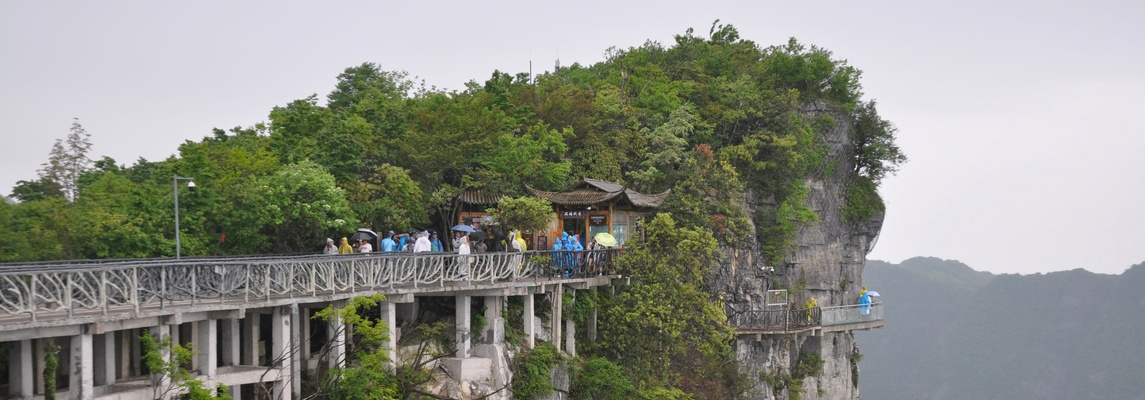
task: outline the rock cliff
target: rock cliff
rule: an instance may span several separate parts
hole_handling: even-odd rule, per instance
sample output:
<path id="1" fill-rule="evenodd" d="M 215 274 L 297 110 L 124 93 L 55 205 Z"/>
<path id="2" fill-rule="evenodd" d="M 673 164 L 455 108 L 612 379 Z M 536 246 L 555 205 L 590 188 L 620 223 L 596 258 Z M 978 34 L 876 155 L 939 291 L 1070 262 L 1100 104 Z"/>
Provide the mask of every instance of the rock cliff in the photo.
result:
<path id="1" fill-rule="evenodd" d="M 822 103 L 808 105 L 803 111 L 810 118 L 825 114 L 834 118 L 834 126 L 821 134 L 825 144 L 829 147 L 828 160 L 833 166 L 820 176 L 808 177 L 804 183 L 810 192 L 804 203 L 818 215 L 820 221 L 799 226 L 795 248 L 788 251 L 781 265 L 767 265 L 755 237 L 747 248 L 726 246 L 721 249 L 722 262 L 711 282 L 725 303 L 729 315 L 746 311 L 766 309 L 766 292 L 772 289 L 788 289 L 788 304 L 797 309 L 810 297 L 815 297 L 819 306 L 854 304 L 859 296 L 866 253 L 871 249 L 881 228 L 883 217 L 882 213 L 864 221 L 847 222 L 840 211 L 844 203 L 845 184 L 853 169 L 851 124 L 846 112 Z M 850 331 L 812 336 L 805 334 L 743 335 L 736 337 L 735 350 L 742 369 L 753 382 L 753 397 L 763 399 L 784 399 L 792 397 L 791 392 L 801 392 L 802 399 L 858 399 L 858 346 Z M 776 206 L 771 200 L 749 190 L 743 204 L 750 216 Z M 821 374 L 801 378 L 795 368 L 799 362 L 816 362 L 812 354 L 823 361 Z"/>

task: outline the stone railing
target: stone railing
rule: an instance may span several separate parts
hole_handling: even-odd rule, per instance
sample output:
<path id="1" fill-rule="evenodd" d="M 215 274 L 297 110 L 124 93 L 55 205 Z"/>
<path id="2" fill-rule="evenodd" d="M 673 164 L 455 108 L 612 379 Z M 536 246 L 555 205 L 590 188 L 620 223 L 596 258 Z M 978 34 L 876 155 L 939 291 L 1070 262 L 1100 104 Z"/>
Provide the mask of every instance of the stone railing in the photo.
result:
<path id="1" fill-rule="evenodd" d="M 52 264 L 44 263 L 17 265 L 10 264 L 0 267 L 0 316 L 25 316 L 32 322 L 45 318 L 67 318 L 77 314 L 107 314 L 112 309 L 139 312 L 141 308 L 160 309 L 204 302 L 246 302 L 296 297 L 313 297 L 371 291 L 385 291 L 397 288 L 430 288 L 464 284 L 479 287 L 484 284 L 573 278 L 612 273 L 612 260 L 620 250 L 546 251 L 480 253 L 463 256 L 450 253 L 382 253 L 280 257 L 153 259 L 126 260 L 103 263 Z"/>

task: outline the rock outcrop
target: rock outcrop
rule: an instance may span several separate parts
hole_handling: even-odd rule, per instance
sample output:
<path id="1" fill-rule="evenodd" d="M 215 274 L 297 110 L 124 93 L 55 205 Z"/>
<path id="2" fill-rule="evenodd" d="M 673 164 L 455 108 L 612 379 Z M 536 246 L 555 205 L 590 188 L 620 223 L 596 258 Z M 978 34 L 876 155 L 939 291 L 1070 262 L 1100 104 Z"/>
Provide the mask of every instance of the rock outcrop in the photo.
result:
<path id="1" fill-rule="evenodd" d="M 820 221 L 800 226 L 796 239 L 797 247 L 789 251 L 780 265 L 768 265 L 754 237 L 749 248 L 721 248 L 722 263 L 712 280 L 713 286 L 725 303 L 729 314 L 767 308 L 766 295 L 769 289 L 788 289 L 790 307 L 799 308 L 809 297 L 815 297 L 819 306 L 854 304 L 859 296 L 865 259 L 881 228 L 883 214 L 864 221 L 846 221 L 842 214 L 847 179 L 853 174 L 851 126 L 846 112 L 825 104 L 813 104 L 803 109 L 807 117 L 829 115 L 835 119 L 834 127 L 821 135 L 829 148 L 828 158 L 833 165 L 825 175 L 807 178 L 805 185 L 810 191 L 804 203 L 818 215 Z M 754 383 L 752 398 L 781 399 L 789 398 L 792 391 L 801 391 L 803 399 L 859 399 L 857 362 L 858 346 L 850 331 L 813 336 L 806 334 L 744 335 L 737 336 L 735 351 L 743 370 Z M 824 363 L 820 374 L 801 378 L 792 374 L 801 357 L 812 361 L 816 355 Z M 750 216 L 776 205 L 749 189 L 744 204 Z"/>

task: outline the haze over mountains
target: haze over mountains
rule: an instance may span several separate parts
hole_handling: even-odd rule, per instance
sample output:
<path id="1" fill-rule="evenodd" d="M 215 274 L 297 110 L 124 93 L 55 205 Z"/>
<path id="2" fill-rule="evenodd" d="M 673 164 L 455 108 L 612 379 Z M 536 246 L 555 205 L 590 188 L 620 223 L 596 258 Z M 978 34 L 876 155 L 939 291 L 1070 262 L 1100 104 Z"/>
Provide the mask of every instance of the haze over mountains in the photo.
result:
<path id="1" fill-rule="evenodd" d="M 960 262 L 929 258 L 914 258 L 895 264 L 874 260 L 868 261 L 863 280 L 869 289 L 879 291 L 886 306 L 886 328 L 855 334 L 863 354 L 860 366 L 860 388 L 865 399 L 1145 399 L 1145 263 L 1135 265 L 1119 275 L 1096 274 L 1081 269 L 1033 275 L 999 275 L 976 271 Z"/>

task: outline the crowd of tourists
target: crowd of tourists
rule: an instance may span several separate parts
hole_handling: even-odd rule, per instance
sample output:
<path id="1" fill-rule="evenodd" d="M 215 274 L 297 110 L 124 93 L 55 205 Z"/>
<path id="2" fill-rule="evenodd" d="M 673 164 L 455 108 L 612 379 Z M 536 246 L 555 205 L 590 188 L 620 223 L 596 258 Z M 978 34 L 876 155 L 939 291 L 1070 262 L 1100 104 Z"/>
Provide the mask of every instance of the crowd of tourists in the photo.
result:
<path id="1" fill-rule="evenodd" d="M 395 253 L 399 252 L 420 253 L 441 253 L 446 251 L 436 229 L 398 233 L 391 230 L 380 236 L 368 235 L 374 232 L 364 229 L 349 237 L 343 237 L 337 246 L 332 238 L 327 238 L 323 253 L 331 255 L 362 253 Z M 569 277 L 583 273 L 598 274 L 603 272 L 603 266 L 608 264 L 608 254 L 584 250 L 603 250 L 612 248 L 616 245 L 615 241 L 601 243 L 590 237 L 586 246 L 582 244 L 580 235 L 563 232 L 560 238 L 555 238 L 550 250 L 554 252 L 551 259 L 551 266 L 557 274 Z M 451 253 L 462 255 L 491 252 L 521 252 L 528 251 L 528 244 L 519 231 L 513 230 L 505 234 L 497 230 L 491 239 L 486 232 L 473 230 L 462 224 L 454 227 L 449 249 Z"/>

